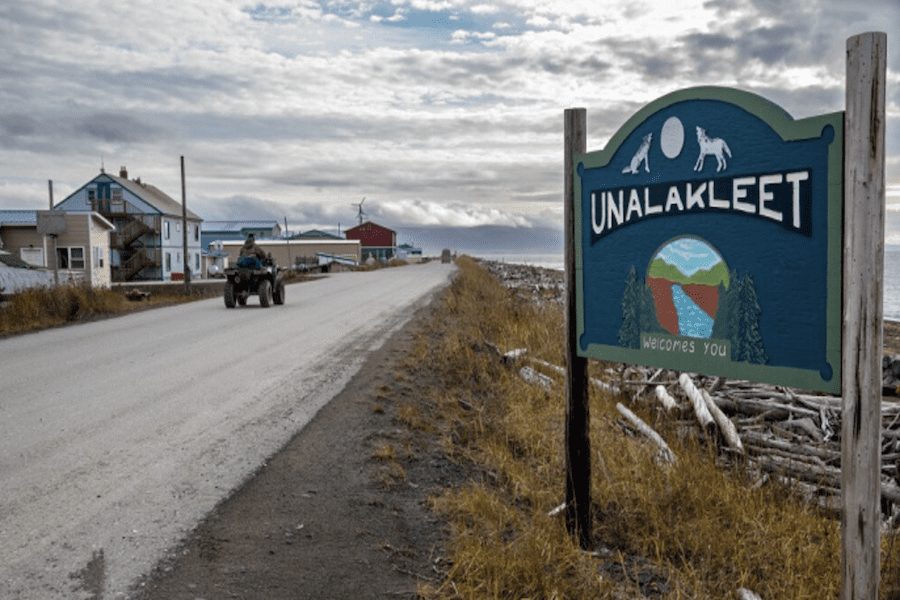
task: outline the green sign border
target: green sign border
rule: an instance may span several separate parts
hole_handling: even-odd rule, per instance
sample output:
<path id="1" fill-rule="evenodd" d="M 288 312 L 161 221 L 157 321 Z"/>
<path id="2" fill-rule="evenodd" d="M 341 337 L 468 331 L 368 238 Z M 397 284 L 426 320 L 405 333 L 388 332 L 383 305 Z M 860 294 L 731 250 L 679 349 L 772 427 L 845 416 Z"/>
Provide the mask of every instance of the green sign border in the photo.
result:
<path id="1" fill-rule="evenodd" d="M 671 105 L 688 100 L 712 100 L 726 102 L 738 107 L 762 120 L 786 142 L 820 137 L 823 127 L 833 126 L 835 136 L 828 153 L 827 196 L 828 224 L 827 259 L 826 338 L 826 358 L 835 371 L 830 381 L 824 380 L 818 371 L 787 367 L 759 365 L 742 362 L 730 362 L 724 365 L 721 360 L 706 360 L 687 354 L 672 354 L 659 359 L 645 350 L 590 344 L 584 350 L 578 343 L 578 356 L 706 374 L 840 394 L 841 388 L 841 358 L 843 231 L 843 179 L 844 115 L 842 111 L 796 120 L 781 107 L 758 95 L 737 89 L 712 86 L 686 88 L 666 95 L 650 103 L 633 115 L 612 137 L 603 150 L 573 156 L 573 168 L 575 208 L 575 262 L 577 329 L 578 340 L 585 333 L 583 243 L 584 221 L 581 180 L 577 173 L 579 163 L 588 169 L 605 167 L 628 136 L 653 114 Z"/>

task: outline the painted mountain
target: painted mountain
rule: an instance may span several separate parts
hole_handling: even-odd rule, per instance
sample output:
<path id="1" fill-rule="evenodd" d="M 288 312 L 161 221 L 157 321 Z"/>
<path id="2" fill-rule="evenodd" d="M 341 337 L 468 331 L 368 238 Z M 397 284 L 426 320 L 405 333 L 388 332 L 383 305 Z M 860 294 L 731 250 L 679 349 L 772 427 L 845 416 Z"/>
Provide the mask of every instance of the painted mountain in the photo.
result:
<path id="1" fill-rule="evenodd" d="M 720 285 L 727 290 L 730 282 L 730 275 L 727 266 L 719 253 L 705 241 L 695 237 L 682 237 L 669 242 L 655 255 L 650 264 L 646 281 L 652 293 L 658 322 L 669 334 L 706 339 L 711 336 L 720 299 L 719 294 Z"/>

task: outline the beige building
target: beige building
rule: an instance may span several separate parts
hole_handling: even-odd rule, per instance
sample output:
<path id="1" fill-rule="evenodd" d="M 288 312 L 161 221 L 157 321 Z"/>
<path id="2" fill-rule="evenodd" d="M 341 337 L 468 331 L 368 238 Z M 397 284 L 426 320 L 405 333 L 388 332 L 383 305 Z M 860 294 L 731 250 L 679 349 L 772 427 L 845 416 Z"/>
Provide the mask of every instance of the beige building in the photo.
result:
<path id="1" fill-rule="evenodd" d="M 271 253 L 277 265 L 284 267 L 300 263 L 308 265 L 327 264 L 334 261 L 343 262 L 348 261 L 360 265 L 361 257 L 361 246 L 359 240 L 331 239 L 295 239 L 291 240 L 277 239 L 257 239 L 256 243 L 267 253 Z M 243 241 L 230 240 L 211 242 L 210 250 L 220 248 L 229 255 L 229 263 L 236 263 Z"/>
<path id="2" fill-rule="evenodd" d="M 93 286 L 107 287 L 111 284 L 110 253 L 110 236 L 116 227 L 97 212 L 64 212 L 65 231 L 56 236 L 46 236 L 38 234 L 38 211 L 32 210 L 2 210 L 0 214 L 0 248 L 17 256 L 29 264 L 50 269 L 58 269 L 60 282 L 88 283 Z"/>

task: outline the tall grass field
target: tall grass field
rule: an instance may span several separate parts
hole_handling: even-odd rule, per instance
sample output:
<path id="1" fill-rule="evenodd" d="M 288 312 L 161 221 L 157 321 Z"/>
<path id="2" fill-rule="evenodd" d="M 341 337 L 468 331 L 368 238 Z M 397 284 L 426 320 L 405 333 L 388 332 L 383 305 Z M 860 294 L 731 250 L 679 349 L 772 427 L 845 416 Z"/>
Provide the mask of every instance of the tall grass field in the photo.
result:
<path id="1" fill-rule="evenodd" d="M 564 499 L 564 437 L 565 401 L 561 375 L 542 369 L 556 382 L 549 387 L 528 383 L 518 374 L 527 359 L 510 366 L 495 350 L 529 349 L 526 356 L 563 366 L 563 309 L 555 304 L 538 306 L 514 294 L 469 257 L 461 257 L 458 275 L 435 308 L 434 318 L 421 331 L 405 368 L 422 370 L 440 383 L 426 390 L 428 414 L 407 407 L 406 426 L 436 432 L 448 457 L 477 466 L 481 475 L 467 484 L 432 497 L 431 505 L 450 525 L 449 563 L 440 582 L 420 586 L 419 594 L 425 599 L 620 599 L 625 598 L 738 599 L 741 587 L 766 600 L 785 599 L 819 600 L 840 597 L 840 521 L 820 510 L 774 476 L 764 483 L 739 460 L 722 461 L 715 448 L 654 412 L 631 405 L 627 399 L 592 388 L 590 401 L 592 457 L 592 548 L 584 552 L 566 531 L 563 514 L 549 515 Z M 656 446 L 619 425 L 615 404 L 621 400 L 665 438 L 678 460 L 672 465 L 658 460 Z M 897 543 L 891 533 L 882 538 L 882 598 L 900 598 Z M 603 378 L 607 365 L 591 362 L 592 376 Z"/>

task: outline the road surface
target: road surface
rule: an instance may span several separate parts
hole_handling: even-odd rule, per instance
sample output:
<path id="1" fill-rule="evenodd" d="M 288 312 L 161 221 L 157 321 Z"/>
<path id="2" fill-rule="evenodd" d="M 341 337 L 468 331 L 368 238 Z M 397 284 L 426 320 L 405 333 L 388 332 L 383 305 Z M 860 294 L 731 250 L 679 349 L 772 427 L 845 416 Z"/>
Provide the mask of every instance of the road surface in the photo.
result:
<path id="1" fill-rule="evenodd" d="M 287 287 L 287 304 L 262 310 L 253 296 L 245 308 L 226 309 L 219 298 L 0 340 L 0 598 L 45 599 L 63 598 L 126 599 L 130 587 L 183 539 L 215 505 L 245 481 L 314 416 L 351 378 L 368 352 L 377 348 L 441 287 L 448 283 L 455 266 L 432 263 L 370 272 L 335 274 L 321 280 Z"/>

